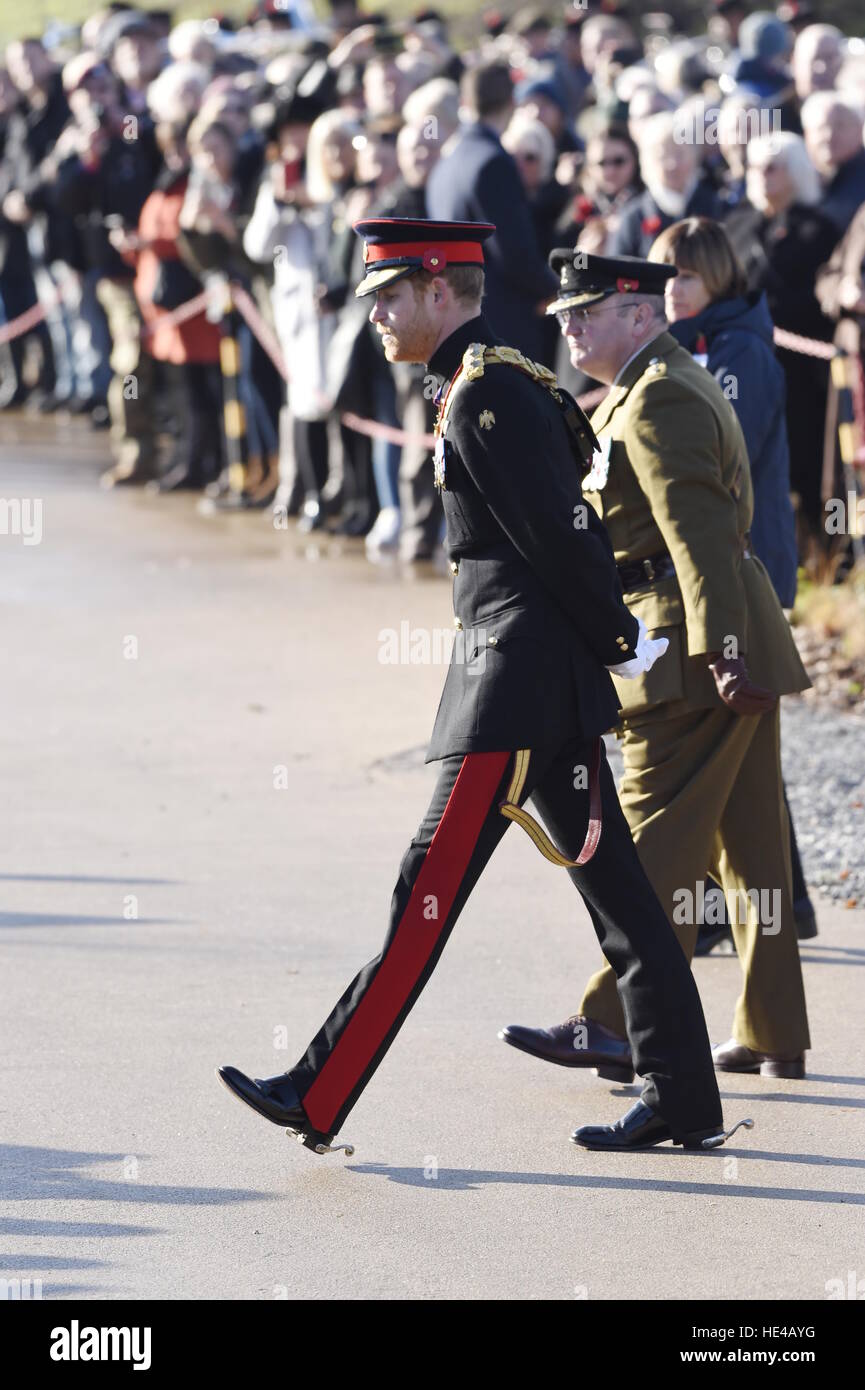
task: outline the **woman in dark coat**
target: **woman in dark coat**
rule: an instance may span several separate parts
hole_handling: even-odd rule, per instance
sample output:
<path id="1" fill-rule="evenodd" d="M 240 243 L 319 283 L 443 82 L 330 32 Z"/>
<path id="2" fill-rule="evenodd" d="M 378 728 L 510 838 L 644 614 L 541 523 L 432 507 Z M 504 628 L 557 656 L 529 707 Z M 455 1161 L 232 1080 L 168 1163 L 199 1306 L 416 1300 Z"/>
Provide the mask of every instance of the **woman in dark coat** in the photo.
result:
<path id="1" fill-rule="evenodd" d="M 693 217 L 674 224 L 661 235 L 651 249 L 650 259 L 676 266 L 679 274 L 667 282 L 665 298 L 670 331 L 716 378 L 736 411 L 748 449 L 754 496 L 751 548 L 766 568 L 783 608 L 792 608 L 796 592 L 797 552 L 794 515 L 789 492 L 789 455 L 785 421 L 785 376 L 774 350 L 772 321 L 764 293 L 746 291 L 746 277 L 723 227 L 708 219 Z M 816 918 L 804 879 L 793 824 L 790 818 L 794 911 L 800 938 L 816 936 Z M 702 926 L 696 954 L 707 954 L 731 929 Z"/>
<path id="2" fill-rule="evenodd" d="M 790 496 L 789 452 L 786 425 L 786 387 L 784 371 L 774 353 L 773 324 L 765 294 L 759 291 L 747 292 L 744 272 L 722 227 L 709 219 L 689 218 L 673 225 L 660 236 L 651 251 L 650 259 L 675 265 L 680 273 L 667 283 L 666 302 L 670 331 L 716 378 L 736 411 L 747 444 L 754 492 L 754 516 L 751 531 L 753 548 L 767 570 L 783 607 L 792 609 L 796 592 L 797 551 L 794 514 Z"/>
<path id="3" fill-rule="evenodd" d="M 833 325 L 823 314 L 814 289 L 818 269 L 830 258 L 838 237 L 835 228 L 816 206 L 819 196 L 819 180 L 800 137 L 785 131 L 752 139 L 748 149 L 748 199 L 725 220 L 725 229 L 746 273 L 749 291 L 764 291 L 774 326 L 825 342 L 831 341 Z M 803 530 L 822 537 L 821 476 L 829 372 L 826 361 L 781 348 L 777 353 L 787 381 L 787 424 L 792 488 L 799 498 Z"/>

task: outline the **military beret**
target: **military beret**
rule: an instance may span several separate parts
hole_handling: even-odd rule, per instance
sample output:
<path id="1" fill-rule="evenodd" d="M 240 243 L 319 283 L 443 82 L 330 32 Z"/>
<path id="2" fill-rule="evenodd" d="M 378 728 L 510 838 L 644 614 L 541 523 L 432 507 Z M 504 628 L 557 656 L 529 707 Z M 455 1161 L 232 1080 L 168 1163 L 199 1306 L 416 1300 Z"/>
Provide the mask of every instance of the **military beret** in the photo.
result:
<path id="1" fill-rule="evenodd" d="M 432 274 L 441 273 L 448 265 L 484 265 L 483 243 L 495 230 L 495 225 L 475 222 L 449 222 L 399 218 L 365 219 L 354 224 L 354 230 L 364 241 L 365 277 L 355 291 L 357 297 L 364 296 L 422 268 Z"/>
<path id="2" fill-rule="evenodd" d="M 554 314 L 566 309 L 581 307 L 619 293 L 643 293 L 647 295 L 663 295 L 666 281 L 677 274 L 676 267 L 629 256 L 615 258 L 590 254 L 571 248 L 557 248 L 549 254 L 549 264 L 559 278 L 559 292 L 557 298 L 546 310 L 546 314 Z"/>

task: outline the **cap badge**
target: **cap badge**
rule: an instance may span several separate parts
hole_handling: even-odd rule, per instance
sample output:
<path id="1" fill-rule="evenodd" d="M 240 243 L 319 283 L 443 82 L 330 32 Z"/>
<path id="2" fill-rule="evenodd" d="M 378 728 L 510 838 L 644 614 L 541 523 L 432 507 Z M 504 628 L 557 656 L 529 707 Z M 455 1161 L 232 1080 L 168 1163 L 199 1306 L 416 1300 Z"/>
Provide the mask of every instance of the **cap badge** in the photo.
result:
<path id="1" fill-rule="evenodd" d="M 616 288 L 619 293 L 626 293 L 639 290 L 639 281 L 622 277 L 616 279 Z"/>
<path id="2" fill-rule="evenodd" d="M 424 269 L 430 273 L 436 273 L 446 268 L 447 262 L 447 258 L 444 252 L 438 247 L 425 249 L 422 258 L 422 264 Z"/>

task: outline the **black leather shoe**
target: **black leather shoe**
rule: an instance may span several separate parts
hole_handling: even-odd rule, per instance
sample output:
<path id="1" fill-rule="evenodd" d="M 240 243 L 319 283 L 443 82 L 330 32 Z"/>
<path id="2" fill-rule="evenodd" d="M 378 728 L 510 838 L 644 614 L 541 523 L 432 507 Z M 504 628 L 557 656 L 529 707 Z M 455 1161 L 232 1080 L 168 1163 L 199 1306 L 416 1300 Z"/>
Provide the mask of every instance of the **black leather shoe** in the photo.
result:
<path id="1" fill-rule="evenodd" d="M 642 1101 L 638 1100 L 619 1121 L 612 1125 L 600 1126 L 582 1126 L 571 1135 L 572 1142 L 589 1149 L 608 1150 L 634 1150 L 650 1148 L 667 1141 L 687 1149 L 711 1149 L 721 1146 L 739 1127 L 753 1128 L 753 1120 L 748 1119 L 741 1121 L 728 1133 L 721 1127 L 675 1134 L 665 1120 Z"/>
<path id="2" fill-rule="evenodd" d="M 517 1025 L 509 1025 L 499 1032 L 498 1037 L 510 1045 L 542 1060 L 569 1067 L 594 1067 L 599 1077 L 626 1084 L 635 1080 L 629 1042 L 596 1021 L 577 1015 L 560 1024 L 547 1029 L 534 1029 Z"/>
<path id="3" fill-rule="evenodd" d="M 305 1146 L 320 1154 L 344 1149 L 349 1156 L 355 1151 L 349 1144 L 332 1145 L 333 1135 L 319 1132 L 312 1127 L 290 1078 L 285 1074 L 263 1079 L 251 1079 L 233 1066 L 227 1065 L 217 1069 L 217 1076 L 234 1095 L 261 1115 L 278 1125 L 283 1126 Z"/>

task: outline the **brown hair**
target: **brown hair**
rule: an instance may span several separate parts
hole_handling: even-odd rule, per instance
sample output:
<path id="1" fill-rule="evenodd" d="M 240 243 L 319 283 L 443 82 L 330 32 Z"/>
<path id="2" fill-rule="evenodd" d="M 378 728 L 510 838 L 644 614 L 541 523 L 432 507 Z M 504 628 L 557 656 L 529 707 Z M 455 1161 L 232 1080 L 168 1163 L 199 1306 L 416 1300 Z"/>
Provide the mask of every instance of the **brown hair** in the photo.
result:
<path id="1" fill-rule="evenodd" d="M 513 99 L 513 86 L 509 67 L 501 62 L 489 62 L 480 64 L 467 70 L 462 77 L 460 91 L 463 102 L 477 116 L 481 118 L 501 112 L 508 108 Z"/>
<path id="2" fill-rule="evenodd" d="M 724 229 L 719 223 L 704 217 L 689 217 L 673 224 L 660 234 L 651 247 L 648 259 L 655 262 L 670 264 L 679 269 L 693 272 L 700 276 L 712 301 L 744 295 L 747 288 L 746 273 Z"/>
<path id="3" fill-rule="evenodd" d="M 422 269 L 415 272 L 409 277 L 416 297 L 424 293 L 435 278 L 440 278 L 446 281 L 458 302 L 465 305 L 480 304 L 484 291 L 484 271 L 480 265 L 458 265 L 448 267 L 437 277 Z"/>

